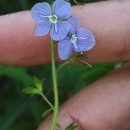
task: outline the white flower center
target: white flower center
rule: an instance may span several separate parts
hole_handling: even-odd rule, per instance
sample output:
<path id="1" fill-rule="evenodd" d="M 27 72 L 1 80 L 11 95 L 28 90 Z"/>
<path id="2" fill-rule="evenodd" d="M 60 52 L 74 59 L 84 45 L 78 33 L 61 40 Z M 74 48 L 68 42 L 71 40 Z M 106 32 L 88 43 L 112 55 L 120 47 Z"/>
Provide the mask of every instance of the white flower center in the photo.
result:
<path id="1" fill-rule="evenodd" d="M 76 48 L 78 49 L 77 45 L 76 44 L 76 43 L 78 39 L 78 37 L 76 37 L 75 33 L 73 36 L 72 34 L 71 41 L 75 47 Z"/>
<path id="2" fill-rule="evenodd" d="M 71 40 L 71 41 L 74 45 L 76 43 L 78 38 L 74 35 L 76 34 L 72 35 Z"/>
<path id="3" fill-rule="evenodd" d="M 55 14 L 51 15 L 49 17 L 50 22 L 55 24 L 56 22 L 57 24 L 58 18 Z"/>

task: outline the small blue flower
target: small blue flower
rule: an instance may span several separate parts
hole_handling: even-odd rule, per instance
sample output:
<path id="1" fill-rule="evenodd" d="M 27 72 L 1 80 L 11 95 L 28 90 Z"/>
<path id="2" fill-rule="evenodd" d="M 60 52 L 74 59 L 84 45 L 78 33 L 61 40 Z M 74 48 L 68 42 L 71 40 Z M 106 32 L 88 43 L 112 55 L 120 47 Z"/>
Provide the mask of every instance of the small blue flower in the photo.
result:
<path id="1" fill-rule="evenodd" d="M 37 24 L 36 29 L 36 36 L 43 36 L 49 33 L 50 30 L 50 35 L 52 39 L 58 41 L 64 38 L 65 38 L 68 33 L 70 29 L 70 25 L 67 20 L 71 17 L 71 13 L 72 11 L 70 3 L 63 0 L 56 0 L 52 5 L 52 9 L 51 7 L 48 3 L 44 2 L 43 3 L 39 3 L 33 6 L 33 8 L 31 10 L 31 14 L 34 20 Z"/>
<path id="2" fill-rule="evenodd" d="M 81 28 L 79 30 L 79 22 L 77 18 L 73 17 L 71 17 L 68 21 L 70 24 L 71 25 L 69 33 L 65 38 L 60 41 L 59 40 L 58 47 L 58 52 L 60 59 L 65 60 L 67 60 L 72 54 L 73 48 L 75 51 L 76 52 L 81 52 L 91 50 L 95 45 L 95 39 L 93 33 L 91 32 L 87 29 Z"/>

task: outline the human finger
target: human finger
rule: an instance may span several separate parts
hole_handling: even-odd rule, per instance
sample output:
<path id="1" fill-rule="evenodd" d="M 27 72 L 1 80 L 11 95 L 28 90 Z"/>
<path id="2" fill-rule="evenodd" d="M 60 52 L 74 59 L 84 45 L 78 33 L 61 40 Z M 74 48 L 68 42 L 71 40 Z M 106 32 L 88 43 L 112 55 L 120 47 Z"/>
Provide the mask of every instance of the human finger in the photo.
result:
<path id="1" fill-rule="evenodd" d="M 74 119 L 78 121 L 81 126 L 84 130 L 129 130 L 130 128 L 130 123 L 129 125 L 130 117 L 130 103 L 129 105 L 130 99 L 130 79 L 129 81 L 130 73 L 130 64 L 129 64 L 120 69 L 116 70 L 108 75 L 102 79 L 94 83 L 77 94 L 64 104 L 62 105 L 60 109 L 57 123 L 61 125 L 62 129 L 63 129 L 71 123 L 72 123 Z M 51 121 L 52 117 L 50 115 L 41 125 L 38 129 L 39 130 L 48 130 L 50 129 Z"/>
<path id="2" fill-rule="evenodd" d="M 130 1 L 124 0 L 126 1 L 111 1 L 99 2 L 91 4 L 88 4 L 84 6 L 77 6 L 73 7 L 73 14 L 79 18 L 81 23 L 81 27 L 87 28 L 93 32 L 95 36 L 96 41 L 96 45 L 93 50 L 83 53 L 88 56 L 87 61 L 90 63 L 98 63 L 114 61 L 125 60 L 130 60 L 130 37 L 129 39 L 130 31 L 130 19 L 129 15 L 130 9 L 129 5 Z M 36 37 L 34 34 L 35 28 L 35 24 L 30 16 L 30 12 L 26 11 L 27 12 L 21 12 L 3 16 L 0 17 L 0 29 L 1 27 L 0 34 L 0 64 L 25 66 L 43 64 L 50 62 L 50 51 L 49 40 L 50 40 L 48 35 L 43 37 Z M 58 54 L 57 56 L 57 61 L 59 61 Z"/>

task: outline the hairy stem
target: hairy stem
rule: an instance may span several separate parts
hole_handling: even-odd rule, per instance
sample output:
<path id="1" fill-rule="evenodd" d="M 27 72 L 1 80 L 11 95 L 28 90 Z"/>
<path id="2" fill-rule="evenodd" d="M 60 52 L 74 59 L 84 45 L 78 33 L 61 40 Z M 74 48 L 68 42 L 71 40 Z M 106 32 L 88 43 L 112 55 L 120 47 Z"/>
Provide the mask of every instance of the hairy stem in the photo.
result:
<path id="1" fill-rule="evenodd" d="M 57 122 L 58 110 L 59 105 L 58 94 L 57 78 L 55 63 L 54 47 L 53 43 L 54 45 L 54 43 L 52 39 L 51 40 L 51 52 L 52 66 L 52 72 L 53 82 L 54 96 L 54 113 L 52 123 L 51 130 L 55 130 L 56 122 Z"/>

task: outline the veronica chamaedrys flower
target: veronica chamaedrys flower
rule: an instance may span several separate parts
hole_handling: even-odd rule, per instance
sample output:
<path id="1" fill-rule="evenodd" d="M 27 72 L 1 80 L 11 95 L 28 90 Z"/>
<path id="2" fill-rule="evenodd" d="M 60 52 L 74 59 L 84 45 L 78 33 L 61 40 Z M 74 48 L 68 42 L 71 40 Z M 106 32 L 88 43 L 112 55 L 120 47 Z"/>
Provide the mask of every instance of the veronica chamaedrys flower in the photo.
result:
<path id="1" fill-rule="evenodd" d="M 58 47 L 58 52 L 60 59 L 65 60 L 67 60 L 72 54 L 74 48 L 75 53 L 76 52 L 81 52 L 91 50 L 95 45 L 95 39 L 93 33 L 87 29 L 81 28 L 79 28 L 79 20 L 75 17 L 71 17 L 68 21 L 70 24 L 71 25 L 69 33 L 65 38 L 60 41 L 59 40 Z"/>
<path id="2" fill-rule="evenodd" d="M 72 11 L 70 3 L 63 0 L 57 0 L 52 4 L 52 8 L 48 3 L 45 2 L 41 3 L 37 3 L 36 6 L 35 4 L 31 10 L 31 14 L 35 22 L 37 23 L 36 28 L 36 33 L 35 31 L 36 36 L 43 36 L 49 33 L 50 30 L 50 35 L 52 39 L 58 41 L 64 38 L 65 38 L 69 31 L 70 27 L 70 25 L 67 20 L 71 17 L 71 13 Z"/>

